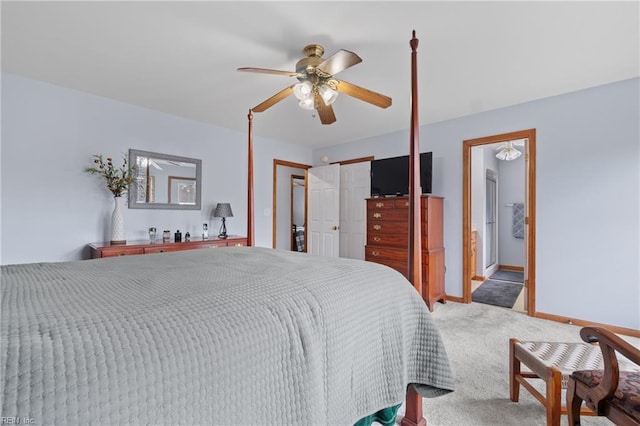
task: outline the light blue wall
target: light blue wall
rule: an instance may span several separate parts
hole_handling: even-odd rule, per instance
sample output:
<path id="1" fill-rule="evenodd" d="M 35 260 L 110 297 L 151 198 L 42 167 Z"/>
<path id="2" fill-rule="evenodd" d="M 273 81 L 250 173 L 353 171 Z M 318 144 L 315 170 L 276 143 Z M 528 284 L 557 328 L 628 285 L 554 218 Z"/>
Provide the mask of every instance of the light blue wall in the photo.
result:
<path id="1" fill-rule="evenodd" d="M 462 296 L 462 140 L 470 139 L 532 128 L 537 128 L 537 167 L 536 306 L 538 311 L 636 329 L 640 329 L 640 79 L 636 78 L 585 90 L 443 122 L 420 126 L 421 151 L 434 151 L 433 193 L 445 197 L 446 291 L 453 296 Z M 408 130 L 313 151 L 314 164 L 320 164 L 320 157 L 328 155 L 330 162 L 373 155 L 379 158 L 408 154 L 409 140 Z"/>
<path id="2" fill-rule="evenodd" d="M 102 180 L 83 171 L 90 164 L 93 153 L 101 153 L 118 158 L 130 148 L 203 159 L 202 211 L 145 210 L 127 209 L 125 213 L 128 240 L 146 239 L 148 226 L 200 235 L 202 223 L 208 222 L 213 233 L 220 225 L 219 220 L 210 217 L 217 202 L 230 202 L 235 216 L 226 220 L 229 234 L 246 235 L 247 209 L 247 145 L 246 134 L 173 116 L 41 82 L 2 73 L 1 207 L 1 264 L 83 259 L 87 254 L 86 243 L 108 240 L 113 201 Z M 311 149 L 259 138 L 259 116 L 254 121 L 255 134 L 254 147 L 255 177 L 256 245 L 271 247 L 272 162 L 274 157 L 302 163 L 311 163 Z M 246 112 L 242 112 L 241 119 L 246 121 Z"/>

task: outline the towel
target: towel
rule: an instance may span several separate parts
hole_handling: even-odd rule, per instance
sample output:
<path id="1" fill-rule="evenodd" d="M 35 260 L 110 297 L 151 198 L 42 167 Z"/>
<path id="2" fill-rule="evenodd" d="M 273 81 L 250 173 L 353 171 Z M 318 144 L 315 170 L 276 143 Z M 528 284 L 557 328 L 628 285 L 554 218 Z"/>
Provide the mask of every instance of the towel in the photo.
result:
<path id="1" fill-rule="evenodd" d="M 295 251 L 302 252 L 304 252 L 304 244 L 305 246 L 304 237 L 304 227 L 299 227 L 294 225 L 294 235 L 295 247 Z"/>
<path id="2" fill-rule="evenodd" d="M 513 203 L 513 220 L 512 229 L 513 237 L 521 239 L 524 239 L 524 229 L 525 211 L 523 203 Z"/>

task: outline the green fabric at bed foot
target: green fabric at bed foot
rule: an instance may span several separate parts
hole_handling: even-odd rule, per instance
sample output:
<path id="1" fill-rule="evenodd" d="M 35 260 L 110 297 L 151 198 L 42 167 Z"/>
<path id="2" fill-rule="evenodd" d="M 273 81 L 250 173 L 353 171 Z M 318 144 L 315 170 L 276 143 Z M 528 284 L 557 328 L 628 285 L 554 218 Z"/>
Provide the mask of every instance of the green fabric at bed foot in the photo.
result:
<path id="1" fill-rule="evenodd" d="M 354 426 L 371 426 L 373 423 L 375 421 L 385 426 L 390 426 L 394 425 L 399 407 L 402 405 L 398 403 L 398 405 L 386 408 L 379 411 L 373 414 L 363 418 L 356 422 Z"/>

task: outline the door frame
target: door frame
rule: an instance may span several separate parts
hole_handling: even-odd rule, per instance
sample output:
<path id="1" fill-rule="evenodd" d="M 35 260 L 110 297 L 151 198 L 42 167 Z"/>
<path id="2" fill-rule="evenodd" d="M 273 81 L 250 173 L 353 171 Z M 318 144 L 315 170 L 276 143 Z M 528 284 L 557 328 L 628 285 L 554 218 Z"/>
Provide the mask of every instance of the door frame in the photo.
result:
<path id="1" fill-rule="evenodd" d="M 310 165 L 288 161 L 273 158 L 273 166 L 272 209 L 272 248 L 276 249 L 277 229 L 277 169 L 278 166 L 283 166 L 307 170 L 313 166 Z M 305 219 L 306 221 L 307 209 L 307 201 L 306 197 L 307 187 L 307 183 L 305 178 Z"/>
<path id="2" fill-rule="evenodd" d="M 527 138 L 529 142 L 525 143 L 525 171 L 526 181 L 525 195 L 526 215 L 525 220 L 527 243 L 525 249 L 525 271 L 526 307 L 527 315 L 532 316 L 536 315 L 535 304 L 535 274 L 536 270 L 535 266 L 536 204 L 536 184 L 535 180 L 536 166 L 536 128 L 467 140 L 463 140 L 463 240 L 462 245 L 463 249 L 462 258 L 463 295 L 462 299 L 463 303 L 471 303 L 471 276 L 469 272 L 469 262 L 471 254 L 471 151 L 472 147 L 493 144 L 511 140 Z"/>

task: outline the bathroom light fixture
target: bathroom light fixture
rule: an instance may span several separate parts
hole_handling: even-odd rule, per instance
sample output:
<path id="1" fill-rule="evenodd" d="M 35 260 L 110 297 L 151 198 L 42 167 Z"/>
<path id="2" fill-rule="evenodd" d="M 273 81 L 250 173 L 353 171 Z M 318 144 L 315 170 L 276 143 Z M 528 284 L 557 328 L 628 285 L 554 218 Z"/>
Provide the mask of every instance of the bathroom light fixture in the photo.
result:
<path id="1" fill-rule="evenodd" d="M 521 156 L 521 152 L 513 146 L 513 141 L 509 141 L 502 145 L 504 146 L 497 148 L 501 150 L 495 155 L 499 160 L 503 160 L 508 161 L 514 160 Z"/>

